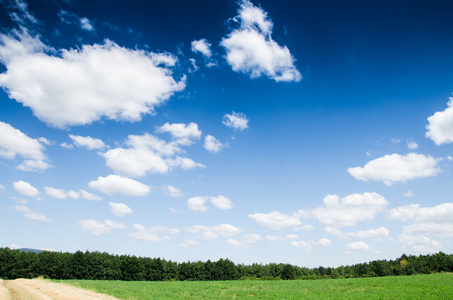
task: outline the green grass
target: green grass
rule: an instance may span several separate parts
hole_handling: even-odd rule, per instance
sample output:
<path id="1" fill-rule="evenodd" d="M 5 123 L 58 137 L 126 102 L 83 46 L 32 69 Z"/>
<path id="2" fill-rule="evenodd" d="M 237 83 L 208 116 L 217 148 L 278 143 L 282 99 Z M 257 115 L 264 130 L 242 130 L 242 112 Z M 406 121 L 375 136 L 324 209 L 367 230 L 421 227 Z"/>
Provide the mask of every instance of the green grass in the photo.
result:
<path id="1" fill-rule="evenodd" d="M 133 282 L 74 280 L 56 281 L 114 296 L 121 299 L 252 299 L 393 299 L 453 299 L 453 274 L 433 274 L 428 275 L 370 278 L 310 280 L 274 281 L 238 281 L 186 282 Z"/>

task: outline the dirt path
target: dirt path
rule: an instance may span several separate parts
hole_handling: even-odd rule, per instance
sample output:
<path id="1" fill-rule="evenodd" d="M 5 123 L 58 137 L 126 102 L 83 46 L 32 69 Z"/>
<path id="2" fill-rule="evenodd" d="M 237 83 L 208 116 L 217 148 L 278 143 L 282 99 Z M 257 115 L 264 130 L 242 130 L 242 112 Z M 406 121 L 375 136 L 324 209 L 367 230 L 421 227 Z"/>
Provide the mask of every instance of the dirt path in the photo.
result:
<path id="1" fill-rule="evenodd" d="M 6 281 L 0 280 L 0 299 L 11 300 L 75 300 L 116 300 L 118 299 L 111 296 L 101 294 L 67 285 L 51 282 L 46 280 L 38 279 L 31 280 L 27 279 L 17 279 L 15 280 L 8 280 Z"/>

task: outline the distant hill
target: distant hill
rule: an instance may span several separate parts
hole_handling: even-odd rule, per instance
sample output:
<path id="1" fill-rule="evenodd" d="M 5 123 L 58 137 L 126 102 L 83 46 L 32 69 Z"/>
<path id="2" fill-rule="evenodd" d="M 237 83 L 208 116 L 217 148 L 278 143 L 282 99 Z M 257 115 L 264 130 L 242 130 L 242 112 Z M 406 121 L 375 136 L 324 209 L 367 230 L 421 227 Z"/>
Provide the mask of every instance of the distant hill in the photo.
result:
<path id="1" fill-rule="evenodd" d="M 38 253 L 45 251 L 43 250 L 34 249 L 26 248 L 19 248 L 21 249 L 17 249 L 23 252 L 33 252 L 37 254 L 40 254 Z"/>

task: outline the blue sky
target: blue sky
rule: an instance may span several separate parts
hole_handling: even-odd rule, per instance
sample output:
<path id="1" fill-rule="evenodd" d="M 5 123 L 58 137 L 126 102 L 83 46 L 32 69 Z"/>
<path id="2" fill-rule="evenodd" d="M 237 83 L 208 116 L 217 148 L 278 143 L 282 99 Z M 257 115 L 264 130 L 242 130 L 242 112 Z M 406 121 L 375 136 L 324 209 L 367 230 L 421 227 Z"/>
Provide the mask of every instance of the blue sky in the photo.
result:
<path id="1" fill-rule="evenodd" d="M 394 259 L 402 254 L 453 253 L 452 157 L 453 153 L 453 74 L 451 2 L 443 1 L 353 1 L 86 1 L 0 0 L 0 221 L 5 229 L 0 235 L 0 246 L 37 248 L 71 252 L 85 250 L 163 258 L 181 262 L 225 258 L 244 264 L 279 262 L 311 267 L 344 265 L 379 259 Z"/>

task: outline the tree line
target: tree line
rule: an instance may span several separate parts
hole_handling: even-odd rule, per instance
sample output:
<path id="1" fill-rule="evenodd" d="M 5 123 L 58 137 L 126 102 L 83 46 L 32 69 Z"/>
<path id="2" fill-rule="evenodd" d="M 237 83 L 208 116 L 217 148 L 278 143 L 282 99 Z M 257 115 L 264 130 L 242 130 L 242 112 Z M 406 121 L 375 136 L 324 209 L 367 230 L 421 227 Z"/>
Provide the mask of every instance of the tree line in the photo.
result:
<path id="1" fill-rule="evenodd" d="M 5 248 L 0 248 L 0 278 L 5 279 L 28 278 L 35 278 L 41 276 L 52 279 L 122 280 L 127 281 L 171 281 L 175 280 L 186 281 L 238 280 L 309 279 L 347 278 L 425 274 L 441 272 L 453 272 L 453 256 L 440 252 L 436 254 L 415 256 L 403 254 L 400 258 L 393 260 L 380 260 L 348 266 L 342 266 L 335 268 L 327 267 L 309 268 L 280 263 L 260 264 L 255 263 L 251 265 L 235 264 L 228 259 L 221 259 L 217 261 L 195 262 L 185 262 L 179 263 L 158 258 L 139 257 L 127 255 L 113 255 L 103 252 L 78 251 L 74 253 L 44 251 L 37 253 Z"/>

